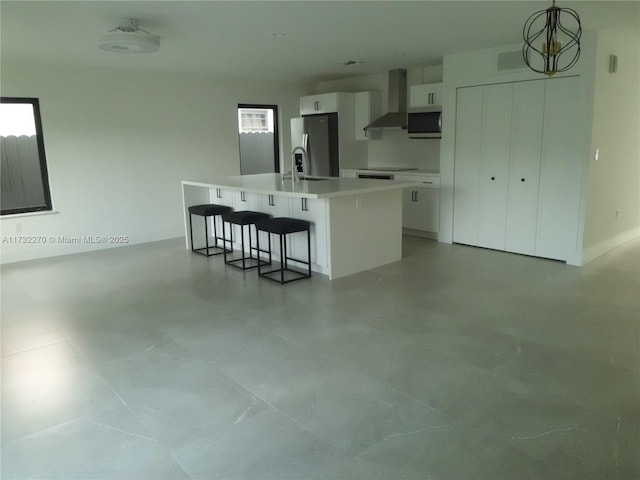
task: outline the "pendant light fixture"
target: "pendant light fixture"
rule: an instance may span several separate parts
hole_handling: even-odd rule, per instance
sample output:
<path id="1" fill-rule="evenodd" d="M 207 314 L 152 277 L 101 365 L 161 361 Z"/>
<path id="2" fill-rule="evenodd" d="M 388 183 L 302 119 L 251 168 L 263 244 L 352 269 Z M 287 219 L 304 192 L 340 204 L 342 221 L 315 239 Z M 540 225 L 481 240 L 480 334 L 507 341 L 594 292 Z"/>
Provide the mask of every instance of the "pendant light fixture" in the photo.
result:
<path id="1" fill-rule="evenodd" d="M 138 22 L 136 19 L 124 18 L 120 20 L 118 26 L 101 37 L 99 47 L 103 50 L 118 53 L 151 53 L 157 51 L 160 46 L 159 37 L 152 34 L 138 27 Z"/>
<path id="2" fill-rule="evenodd" d="M 579 16 L 574 9 L 557 7 L 555 0 L 553 0 L 552 7 L 536 12 L 529 17 L 525 23 L 523 30 L 524 45 L 523 50 L 524 61 L 531 70 L 551 76 L 556 73 L 568 70 L 576 64 L 580 55 L 580 41 L 582 30 Z"/>

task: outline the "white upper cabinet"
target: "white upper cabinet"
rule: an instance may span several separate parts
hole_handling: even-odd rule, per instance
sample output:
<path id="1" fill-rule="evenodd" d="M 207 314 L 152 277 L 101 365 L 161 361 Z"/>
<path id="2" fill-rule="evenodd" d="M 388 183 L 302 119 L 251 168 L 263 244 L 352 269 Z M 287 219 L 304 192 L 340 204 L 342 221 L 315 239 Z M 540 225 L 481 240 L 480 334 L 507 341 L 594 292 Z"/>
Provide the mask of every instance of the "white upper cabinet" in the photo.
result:
<path id="1" fill-rule="evenodd" d="M 339 93 L 328 93 L 324 94 L 313 95 L 301 97 L 300 102 L 300 111 L 301 115 L 307 115 L 338 112 L 339 98 Z"/>
<path id="2" fill-rule="evenodd" d="M 381 99 L 380 92 L 374 91 L 367 91 L 363 92 L 359 92 L 355 94 L 355 140 L 368 140 L 374 138 L 380 132 L 366 131 L 363 128 L 381 116 Z"/>
<path id="3" fill-rule="evenodd" d="M 367 163 L 367 143 L 358 140 L 355 102 L 356 94 L 352 92 L 334 92 L 300 97 L 300 112 L 301 116 L 338 113 L 338 135 L 339 169 L 349 169 L 365 167 Z M 299 139 L 292 137 L 292 146 L 298 145 Z M 363 116 L 359 121 L 365 121 Z"/>
<path id="4" fill-rule="evenodd" d="M 409 108 L 438 107 L 442 107 L 442 83 L 436 83 L 432 84 L 411 85 L 409 92 Z"/>

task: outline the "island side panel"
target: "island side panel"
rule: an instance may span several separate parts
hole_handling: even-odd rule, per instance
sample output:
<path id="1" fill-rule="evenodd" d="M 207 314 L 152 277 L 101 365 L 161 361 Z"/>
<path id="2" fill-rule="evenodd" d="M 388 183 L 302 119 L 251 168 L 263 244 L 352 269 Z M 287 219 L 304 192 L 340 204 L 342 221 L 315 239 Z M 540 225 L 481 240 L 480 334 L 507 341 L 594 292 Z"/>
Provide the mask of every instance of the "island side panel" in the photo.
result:
<path id="1" fill-rule="evenodd" d="M 402 256 L 402 189 L 369 193 L 350 196 L 332 197 L 329 202 L 329 211 L 327 217 L 329 224 L 330 252 L 330 278 L 334 279 L 401 260 Z"/>
<path id="2" fill-rule="evenodd" d="M 189 230 L 189 216 L 188 207 L 195 205 L 212 203 L 212 190 L 210 187 L 190 185 L 183 183 L 182 186 L 183 208 L 184 219 L 185 237 L 186 249 L 191 249 Z M 195 241 L 196 245 L 202 244 L 204 247 L 204 225 L 202 217 L 195 216 L 193 219 L 193 235 L 194 239 L 201 239 L 201 241 Z"/>

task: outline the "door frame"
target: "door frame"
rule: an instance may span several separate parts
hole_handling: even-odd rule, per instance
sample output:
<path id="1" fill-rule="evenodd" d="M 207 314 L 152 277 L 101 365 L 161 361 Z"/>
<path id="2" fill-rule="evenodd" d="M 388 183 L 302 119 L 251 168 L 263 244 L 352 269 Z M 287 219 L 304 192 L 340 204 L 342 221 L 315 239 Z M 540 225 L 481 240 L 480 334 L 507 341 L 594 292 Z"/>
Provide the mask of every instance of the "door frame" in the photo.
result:
<path id="1" fill-rule="evenodd" d="M 277 105 L 269 104 L 252 104 L 238 103 L 236 111 L 236 118 L 238 113 L 239 109 L 249 108 L 262 109 L 269 109 L 273 110 L 274 122 L 274 173 L 280 173 L 280 151 L 279 144 L 280 140 L 279 127 L 279 111 Z M 240 142 L 240 134 L 238 131 L 238 142 Z M 239 153 L 241 156 L 240 146 L 239 144 Z"/>

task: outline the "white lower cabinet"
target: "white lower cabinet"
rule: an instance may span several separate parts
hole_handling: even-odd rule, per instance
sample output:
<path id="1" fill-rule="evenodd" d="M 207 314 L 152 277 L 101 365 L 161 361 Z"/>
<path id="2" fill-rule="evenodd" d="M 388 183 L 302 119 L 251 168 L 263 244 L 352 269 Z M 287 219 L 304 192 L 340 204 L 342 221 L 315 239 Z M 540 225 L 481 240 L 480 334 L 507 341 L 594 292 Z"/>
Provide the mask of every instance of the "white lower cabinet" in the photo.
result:
<path id="1" fill-rule="evenodd" d="M 580 146 L 580 124 L 577 77 L 562 78 L 459 88 L 457 94 L 454 194 L 454 242 L 566 261 L 575 247 L 579 214 L 580 182 L 582 174 Z"/>
<path id="2" fill-rule="evenodd" d="M 439 198 L 440 194 L 439 185 L 439 177 L 433 176 L 426 176 L 422 177 L 412 176 L 395 175 L 393 180 L 406 181 L 421 181 L 423 186 L 407 188 L 403 190 L 403 201 L 402 226 L 406 229 L 428 232 L 437 233 L 439 229 Z"/>
<path id="3" fill-rule="evenodd" d="M 327 223 L 326 214 L 326 201 L 322 199 L 291 198 L 291 212 L 290 217 L 310 222 L 311 246 L 311 263 L 323 267 L 328 267 L 327 234 L 326 227 Z M 303 233 L 296 233 L 289 236 L 292 257 L 305 260 L 308 254 L 307 236 Z"/>
<path id="4" fill-rule="evenodd" d="M 431 232 L 437 232 L 439 224 L 439 190 L 419 187 L 414 187 L 403 190 L 403 228 Z"/>
<path id="5" fill-rule="evenodd" d="M 290 209 L 289 198 L 285 197 L 268 194 L 257 194 L 259 203 L 256 209 L 254 210 L 265 213 L 273 217 L 290 217 Z M 260 246 L 262 250 L 267 250 L 269 238 L 267 233 L 261 231 L 260 236 Z M 277 252 L 278 250 L 272 246 L 272 251 Z"/>
<path id="6" fill-rule="evenodd" d="M 211 191 L 211 203 L 214 204 L 227 206 L 231 207 L 235 210 L 237 210 L 236 201 L 239 192 L 232 190 L 228 190 L 217 188 Z M 214 218 L 210 219 L 211 223 L 209 228 L 211 237 L 213 237 L 214 232 L 218 237 L 222 238 L 223 234 L 222 216 L 215 216 L 215 227 L 213 223 Z M 227 231 L 227 236 L 229 235 Z"/>
<path id="7" fill-rule="evenodd" d="M 248 192 L 240 191 L 233 192 L 234 197 L 233 204 L 235 211 L 241 211 L 245 210 L 260 211 L 260 194 Z"/>
<path id="8" fill-rule="evenodd" d="M 214 188 L 211 193 L 212 197 L 211 199 L 211 203 L 221 205 L 229 206 L 234 208 L 235 197 L 237 192 L 232 190 L 227 190 L 219 188 Z"/>
<path id="9" fill-rule="evenodd" d="M 323 272 L 328 270 L 328 260 L 326 206 L 326 201 L 322 199 L 294 198 L 267 194 L 247 194 L 244 201 L 240 201 L 240 192 L 236 192 L 236 210 L 254 210 L 269 214 L 272 217 L 286 217 L 310 221 L 311 247 L 311 262 L 319 267 Z M 306 233 L 296 233 L 288 235 L 288 256 L 299 259 L 306 260 L 308 247 Z M 279 253 L 278 236 L 271 235 L 271 248 L 274 260 L 279 261 Z M 260 231 L 260 246 L 262 250 L 267 250 L 269 241 L 268 234 Z M 297 267 L 304 267 L 301 265 L 293 264 Z M 238 234 L 234 230 L 234 235 Z"/>

